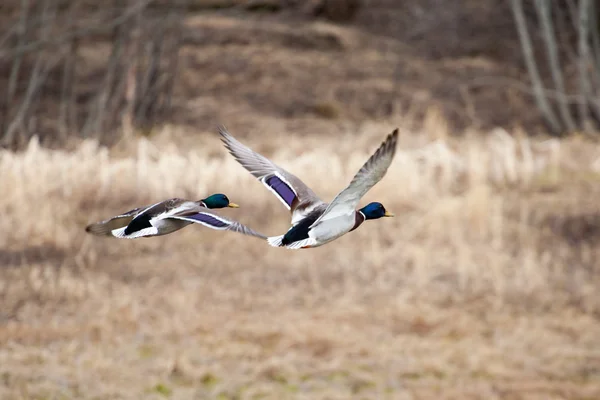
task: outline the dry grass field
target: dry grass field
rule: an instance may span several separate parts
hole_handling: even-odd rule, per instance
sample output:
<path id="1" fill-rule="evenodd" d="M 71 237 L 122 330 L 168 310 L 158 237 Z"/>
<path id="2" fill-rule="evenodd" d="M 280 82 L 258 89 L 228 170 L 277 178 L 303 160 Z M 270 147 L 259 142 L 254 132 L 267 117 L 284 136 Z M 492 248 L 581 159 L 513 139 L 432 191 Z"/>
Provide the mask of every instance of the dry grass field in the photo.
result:
<path id="1" fill-rule="evenodd" d="M 482 81 L 523 77 L 514 60 L 521 53 L 510 37 L 514 28 L 498 15 L 508 10 L 489 0 L 483 12 L 474 12 L 463 27 L 460 14 L 438 21 L 407 2 L 372 0 L 354 24 L 336 24 L 285 14 L 202 11 L 187 17 L 170 125 L 155 131 L 136 132 L 109 149 L 96 144 L 96 137 L 112 144 L 115 132 L 94 132 L 84 140 L 73 139 L 61 150 L 48 134 L 19 152 L 0 151 L 0 400 L 258 399 L 491 399 L 600 399 L 600 143 L 575 135 L 559 140 L 488 127 L 522 125 L 532 134 L 540 118 L 530 98 L 511 87 L 483 86 Z M 268 235 L 282 234 L 289 226 L 289 215 L 278 200 L 227 154 L 216 134 L 216 123 L 224 123 L 233 135 L 300 177 L 325 200 L 331 200 L 395 126 L 401 129 L 398 153 L 387 175 L 361 202 L 380 201 L 398 217 L 365 223 L 357 230 L 323 247 L 298 251 L 272 248 L 255 238 L 193 226 L 163 237 L 127 241 L 86 235 L 85 225 L 136 207 L 172 197 L 200 198 L 222 191 L 242 207 L 221 212 Z M 97 93 L 111 51 L 108 43 L 91 40 L 79 50 L 81 102 Z M 60 112 L 51 92 L 33 126 L 43 127 Z M 433 0 L 423 8 L 442 8 Z"/>
<path id="2" fill-rule="evenodd" d="M 190 135 L 168 127 L 151 139 L 127 140 L 110 151 L 86 140 L 69 151 L 43 149 L 34 140 L 23 153 L 0 152 L 1 229 L 0 238 L 0 398 L 5 399 L 451 399 L 600 399 L 600 249 L 600 145 L 576 137 L 561 141 L 530 139 L 500 131 L 450 138 L 441 119 L 432 112 L 420 132 L 414 132 L 397 118 L 326 136 L 286 136 L 278 126 L 268 125 L 231 133 L 295 173 L 327 200 L 343 187 L 388 132 L 397 125 L 402 131 L 398 154 L 385 179 L 368 194 L 362 203 L 378 199 L 398 217 L 370 222 L 337 241 L 317 249 L 294 251 L 272 248 L 258 239 L 192 226 L 165 237 L 134 240 L 105 239 L 85 235 L 85 224 L 140 205 L 175 196 L 198 198 L 222 191 L 243 208 L 223 212 L 269 235 L 285 232 L 290 218 L 278 201 L 227 154 L 213 128 Z"/>

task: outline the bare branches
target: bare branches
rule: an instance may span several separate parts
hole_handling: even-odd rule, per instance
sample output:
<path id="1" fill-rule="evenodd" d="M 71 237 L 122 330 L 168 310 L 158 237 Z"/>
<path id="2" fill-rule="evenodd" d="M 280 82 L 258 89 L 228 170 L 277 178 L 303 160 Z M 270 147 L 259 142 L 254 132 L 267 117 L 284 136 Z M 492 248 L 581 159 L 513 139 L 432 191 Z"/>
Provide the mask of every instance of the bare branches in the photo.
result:
<path id="1" fill-rule="evenodd" d="M 84 129 L 83 133 L 84 137 L 89 136 L 91 132 L 99 133 L 103 131 L 105 124 L 105 117 L 108 103 L 114 91 L 115 81 L 119 73 L 123 73 L 118 69 L 123 59 L 124 47 L 127 40 L 127 29 L 122 25 L 113 27 L 112 47 L 102 86 L 97 96 L 92 103 L 88 118 L 88 123 Z M 114 16 L 116 17 L 120 14 L 118 6 L 121 0 L 115 0 Z"/>
<path id="2" fill-rule="evenodd" d="M 547 99 L 544 95 L 544 87 L 536 63 L 532 43 L 528 31 L 523 9 L 522 0 L 511 0 L 511 6 L 515 20 L 525 62 L 529 75 L 531 79 L 537 105 L 544 117 L 549 124 L 552 131 L 558 135 L 562 128 Z"/>
<path id="3" fill-rule="evenodd" d="M 11 107 L 17 86 L 21 68 L 22 59 L 22 55 L 18 54 L 13 60 L 8 80 L 6 98 L 2 114 L 2 120 L 0 120 L 0 128 L 3 132 L 7 127 L 11 118 Z M 17 41 L 17 46 L 23 46 L 26 40 L 28 26 L 27 22 L 29 11 L 29 0 L 21 0 L 21 6 L 19 20 L 16 31 L 18 36 Z"/>
<path id="4" fill-rule="evenodd" d="M 18 47 L 22 47 L 24 44 L 26 39 L 28 26 L 27 21 L 29 9 L 29 0 L 21 0 L 21 9 L 17 33 L 18 31 Z M 11 104 L 15 92 L 22 59 L 22 54 L 18 54 L 14 59 L 10 74 L 8 85 L 7 100 L 7 104 Z"/>
<path id="5" fill-rule="evenodd" d="M 77 29 L 63 34 L 56 37 L 45 38 L 17 48 L 12 51 L 4 51 L 0 52 L 0 58 L 8 58 L 20 53 L 26 53 L 34 51 L 53 45 L 59 45 L 73 38 L 89 36 L 100 33 L 110 32 L 110 30 L 119 25 L 126 23 L 140 11 L 154 0 L 136 0 L 132 6 L 124 10 L 122 14 L 118 17 L 108 21 L 104 21 Z M 78 0 L 69 0 L 73 2 Z"/>
<path id="6" fill-rule="evenodd" d="M 179 62 L 179 54 L 183 38 L 183 30 L 181 28 L 180 24 L 184 17 L 188 6 L 188 0 L 179 0 L 175 3 L 180 3 L 180 7 L 174 7 L 169 14 L 167 20 L 169 25 L 170 33 L 169 37 L 171 38 L 166 56 L 167 64 L 165 69 L 166 77 L 163 100 L 161 106 L 164 111 L 171 109 L 173 90 L 178 70 Z"/>
<path id="7" fill-rule="evenodd" d="M 7 73 L 4 77 L 0 76 L 0 87 L 7 88 L 0 96 L 0 146 L 17 147 L 33 134 L 41 134 L 45 141 L 65 141 L 74 135 L 85 137 L 93 135 L 105 143 L 115 142 L 124 132 L 132 134 L 139 128 L 149 129 L 168 113 L 181 41 L 186 0 L 179 0 L 167 5 L 169 11 L 165 19 L 165 9 L 155 10 L 147 9 L 152 0 L 113 0 L 106 8 L 77 0 L 62 0 L 59 5 L 56 0 L 10 0 L 13 8 L 0 38 L 0 65 Z"/>
<path id="8" fill-rule="evenodd" d="M 549 2 L 545 0 L 536 0 L 535 4 L 542 27 L 542 34 L 546 47 L 549 65 L 556 90 L 563 95 L 558 98 L 559 110 L 561 117 L 568 131 L 575 131 L 575 125 L 570 113 L 569 107 L 564 95 L 565 89 L 561 67 L 555 39 Z"/>
<path id="9" fill-rule="evenodd" d="M 62 69 L 60 102 L 59 121 L 59 128 L 60 138 L 63 142 L 67 139 L 70 129 L 76 125 L 76 116 L 74 110 L 75 105 L 74 103 L 76 64 L 78 43 L 76 38 L 72 38 L 67 45 L 67 54 Z M 78 2 L 72 2 L 68 9 L 67 26 L 69 28 L 73 26 L 73 22 L 76 12 Z"/>
<path id="10" fill-rule="evenodd" d="M 128 60 L 129 60 L 126 72 L 124 103 L 125 105 L 122 117 L 122 124 L 123 132 L 125 137 L 130 137 L 133 133 L 135 113 L 135 106 L 139 69 L 139 57 L 141 41 L 142 18 L 143 18 L 141 9 L 137 15 L 132 29 L 131 38 L 127 52 Z"/>
<path id="11" fill-rule="evenodd" d="M 3 144 L 12 144 L 15 140 L 15 133 L 20 127 L 24 137 L 27 133 L 24 124 L 26 117 L 30 112 L 30 107 L 35 96 L 40 89 L 50 69 L 54 66 L 54 62 L 48 63 L 44 56 L 44 52 L 39 52 L 35 60 L 35 63 L 28 82 L 27 90 L 16 115 L 10 123 L 2 140 Z M 42 8 L 42 18 L 48 17 L 51 20 L 56 12 L 51 0 L 44 0 Z M 40 36 L 47 36 L 48 32 L 48 25 L 44 25 L 41 30 Z"/>
<path id="12" fill-rule="evenodd" d="M 588 43 L 589 21 L 588 15 L 590 8 L 590 0 L 580 0 L 579 9 L 578 40 L 578 46 L 579 60 L 578 64 L 580 84 L 580 91 L 582 98 L 579 105 L 580 121 L 583 128 L 587 129 L 590 122 L 589 113 L 589 109 L 587 100 L 589 95 L 589 84 L 587 68 L 589 64 L 589 48 Z"/>
<path id="13" fill-rule="evenodd" d="M 597 98 L 600 93 L 600 39 L 597 3 L 589 0 L 566 0 L 562 2 L 553 2 L 542 0 L 536 0 L 535 5 L 540 29 L 540 33 L 547 56 L 548 69 L 556 90 L 552 92 L 547 91 L 543 86 L 539 65 L 536 60 L 533 41 L 529 35 L 522 0 L 511 0 L 511 6 L 525 61 L 537 107 L 554 134 L 560 134 L 580 130 L 591 133 L 600 121 L 600 103 Z M 560 116 L 559 121 L 552 108 L 553 103 L 557 105 Z M 563 66 L 560 59 L 561 49 L 567 56 Z M 558 22 L 555 28 L 553 21 L 553 14 Z M 571 73 L 566 74 L 564 69 L 569 67 Z"/>
<path id="14" fill-rule="evenodd" d="M 161 16 L 156 16 L 152 31 L 144 35 L 148 40 L 145 46 L 144 53 L 145 71 L 142 76 L 137 87 L 137 96 L 139 100 L 137 106 L 135 118 L 138 125 L 144 127 L 150 127 L 160 116 L 161 112 L 168 110 L 168 106 L 175 78 L 181 38 L 181 29 L 177 26 L 183 15 L 180 7 L 172 9 L 166 19 Z"/>

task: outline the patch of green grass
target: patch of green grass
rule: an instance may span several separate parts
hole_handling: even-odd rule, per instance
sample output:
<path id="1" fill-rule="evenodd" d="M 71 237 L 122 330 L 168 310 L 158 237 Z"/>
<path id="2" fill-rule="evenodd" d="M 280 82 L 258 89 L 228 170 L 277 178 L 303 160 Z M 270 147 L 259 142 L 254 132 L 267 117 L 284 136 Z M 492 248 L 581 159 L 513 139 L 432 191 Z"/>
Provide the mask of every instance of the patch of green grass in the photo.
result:
<path id="1" fill-rule="evenodd" d="M 490 373 L 488 371 L 482 370 L 474 370 L 476 371 L 471 371 L 470 376 L 477 379 L 488 380 L 492 379 L 494 376 Z"/>
<path id="2" fill-rule="evenodd" d="M 300 376 L 299 379 L 302 382 L 306 382 L 314 379 L 314 375 L 312 374 L 304 374 Z"/>
<path id="3" fill-rule="evenodd" d="M 219 378 L 209 372 L 207 372 L 200 379 L 201 384 L 206 387 L 208 388 L 213 387 L 219 382 Z"/>
<path id="4" fill-rule="evenodd" d="M 216 397 L 217 400 L 238 400 L 242 397 L 237 393 L 221 392 L 222 393 L 218 393 Z"/>
<path id="5" fill-rule="evenodd" d="M 1 382 L 6 386 L 10 384 L 9 383 L 11 379 L 11 374 L 8 372 L 3 372 L 0 377 Z"/>
<path id="6" fill-rule="evenodd" d="M 433 369 L 425 369 L 421 371 L 417 372 L 412 372 L 414 371 L 407 372 L 400 374 L 400 378 L 404 380 L 416 380 L 428 378 L 443 379 L 447 378 L 447 374 L 437 369 Z"/>
<path id="7" fill-rule="evenodd" d="M 421 373 L 417 372 L 408 372 L 400 374 L 400 378 L 403 380 L 417 380 L 422 378 L 425 376 Z"/>
<path id="8" fill-rule="evenodd" d="M 447 378 L 447 373 L 437 369 L 429 369 L 431 370 L 426 370 L 427 373 L 429 373 L 429 375 L 437 379 L 443 379 Z"/>
<path id="9" fill-rule="evenodd" d="M 167 386 L 165 384 L 159 383 L 153 387 L 151 391 L 158 393 L 165 397 L 170 397 L 172 394 L 172 389 L 171 389 Z"/>
<path id="10" fill-rule="evenodd" d="M 138 348 L 138 354 L 141 358 L 148 359 L 146 358 L 151 358 L 156 355 L 156 350 L 153 346 L 149 345 L 140 345 Z"/>
<path id="11" fill-rule="evenodd" d="M 334 371 L 332 372 L 326 376 L 326 379 L 331 381 L 342 380 L 347 380 L 350 375 L 351 374 L 347 371 Z"/>
<path id="12" fill-rule="evenodd" d="M 363 391 L 374 388 L 376 386 L 375 382 L 370 381 L 363 379 L 358 379 L 354 381 L 353 381 L 350 386 L 353 394 L 358 394 L 362 392 Z"/>
<path id="13" fill-rule="evenodd" d="M 284 385 L 288 383 L 288 379 L 283 374 L 279 373 L 274 373 L 268 376 L 270 380 Z"/>
<path id="14" fill-rule="evenodd" d="M 300 390 L 299 389 L 298 385 L 294 384 L 287 384 L 285 385 L 284 386 L 285 390 L 292 393 L 296 393 Z"/>
<path id="15" fill-rule="evenodd" d="M 338 105 L 330 102 L 318 102 L 313 104 L 311 108 L 312 113 L 313 113 L 319 117 L 326 119 L 338 119 L 341 113 Z"/>

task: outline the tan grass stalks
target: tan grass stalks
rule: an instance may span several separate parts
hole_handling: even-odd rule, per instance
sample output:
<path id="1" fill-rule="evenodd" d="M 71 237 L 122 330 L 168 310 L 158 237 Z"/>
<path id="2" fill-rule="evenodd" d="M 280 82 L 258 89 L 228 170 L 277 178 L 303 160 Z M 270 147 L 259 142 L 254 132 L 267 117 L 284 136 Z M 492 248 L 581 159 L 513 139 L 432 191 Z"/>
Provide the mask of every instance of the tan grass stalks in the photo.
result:
<path id="1" fill-rule="evenodd" d="M 34 139 L 23 153 L 0 152 L 1 172 L 0 307 L 0 399 L 62 398 L 66 399 L 239 398 L 305 399 L 390 398 L 406 399 L 511 398 L 533 395 L 543 398 L 597 398 L 600 393 L 596 378 L 599 326 L 592 313 L 598 311 L 598 273 L 597 190 L 598 174 L 592 170 L 600 149 L 576 140 L 543 142 L 494 132 L 486 138 L 471 136 L 455 140 L 434 127 L 440 126 L 433 117 L 426 128 L 437 133 L 434 137 L 403 131 L 396 160 L 385 177 L 361 203 L 378 200 L 399 217 L 365 223 L 361 228 L 322 248 L 296 252 L 272 248 L 255 239 L 194 226 L 164 237 L 129 241 L 86 236 L 85 225 L 137 206 L 174 196 L 197 198 L 222 191 L 243 208 L 222 212 L 268 234 L 280 234 L 289 227 L 289 216 L 278 201 L 227 154 L 214 135 L 199 136 L 195 145 L 179 148 L 170 143 L 175 132 L 165 132 L 152 140 L 138 139 L 110 151 L 85 140 L 71 152 L 42 149 Z M 281 137 L 281 125 L 259 127 L 242 139 L 300 177 L 325 199 L 331 199 L 349 180 L 390 128 L 368 123 L 356 132 L 327 137 Z"/>
<path id="2" fill-rule="evenodd" d="M 526 193 L 535 192 L 541 185 L 559 185 L 562 145 L 558 140 L 541 141 L 513 137 L 501 130 L 495 130 L 485 139 L 473 137 L 459 141 L 442 137 L 429 143 L 405 131 L 401 138 L 397 157 L 384 180 L 367 195 L 363 203 L 377 199 L 399 215 L 396 219 L 369 223 L 357 231 L 324 248 L 286 254 L 286 264 L 279 266 L 284 250 L 270 248 L 255 240 L 228 234 L 227 239 L 242 251 L 258 246 L 257 260 L 240 262 L 255 264 L 261 269 L 278 268 L 280 274 L 303 265 L 320 265 L 310 270 L 311 291 L 322 291 L 334 281 L 343 295 L 355 296 L 357 290 L 379 294 L 397 291 L 400 287 L 420 297 L 425 289 L 434 290 L 439 301 L 476 293 L 490 295 L 501 302 L 518 294 L 552 296 L 557 286 L 565 290 L 565 282 L 574 280 L 565 297 L 580 296 L 580 285 L 597 276 L 597 269 L 592 260 L 599 251 L 587 246 L 588 257 L 578 257 L 583 249 L 559 238 L 543 236 L 547 228 L 539 224 L 543 216 L 557 213 Z M 0 153 L 2 199 L 0 205 L 4 235 L 0 235 L 1 246 L 23 252 L 25 264 L 28 252 L 35 248 L 58 249 L 63 256 L 49 263 L 75 263 L 82 269 L 104 264 L 99 253 L 109 242 L 93 239 L 82 232 L 86 224 L 144 204 L 175 196 L 200 198 L 214 192 L 223 192 L 242 205 L 240 212 L 227 214 L 269 234 L 283 233 L 289 224 L 287 214 L 270 194 L 222 150 L 212 148 L 182 149 L 158 147 L 147 139 L 140 139 L 130 156 L 115 157 L 92 141 L 85 141 L 73 152 L 42 149 L 34 138 L 23 153 Z M 385 133 L 371 129 L 350 140 L 321 140 L 321 148 L 307 148 L 302 139 L 290 138 L 286 140 L 287 147 L 268 154 L 276 162 L 298 175 L 326 200 L 332 198 L 351 178 Z M 168 238 L 110 243 L 113 254 L 164 249 L 165 243 L 187 253 L 190 241 L 200 240 L 203 260 L 208 269 L 211 258 L 217 263 L 238 264 L 241 259 L 214 253 L 224 235 L 194 226 Z M 376 282 L 376 287 L 361 287 L 362 282 Z M 259 143 L 248 138 L 249 145 L 260 148 Z M 194 256 L 185 261 L 193 264 Z"/>

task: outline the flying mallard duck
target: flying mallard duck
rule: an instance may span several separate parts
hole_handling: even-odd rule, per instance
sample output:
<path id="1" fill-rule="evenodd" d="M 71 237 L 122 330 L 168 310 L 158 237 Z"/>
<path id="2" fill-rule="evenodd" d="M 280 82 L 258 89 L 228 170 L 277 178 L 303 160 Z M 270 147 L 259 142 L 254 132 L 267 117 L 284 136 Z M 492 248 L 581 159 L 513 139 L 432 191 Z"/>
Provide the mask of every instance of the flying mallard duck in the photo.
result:
<path id="1" fill-rule="evenodd" d="M 86 232 L 101 236 L 111 236 L 130 239 L 165 235 L 183 228 L 193 223 L 198 223 L 216 230 L 228 230 L 264 239 L 268 238 L 238 222 L 227 219 L 210 210 L 227 207 L 238 208 L 237 204 L 233 203 L 223 194 L 214 194 L 206 198 L 196 201 L 174 198 L 157 203 L 150 206 L 137 208 L 100 222 L 91 224 L 86 227 Z"/>
<path id="2" fill-rule="evenodd" d="M 295 249 L 317 247 L 332 241 L 357 228 L 366 220 L 395 216 L 386 210 L 381 203 L 373 202 L 358 210 L 356 208 L 361 198 L 377 183 L 383 178 L 395 155 L 398 129 L 392 132 L 356 174 L 349 185 L 328 204 L 319 199 L 314 192 L 298 178 L 241 143 L 230 134 L 224 127 L 220 126 L 219 131 L 224 145 L 239 163 L 276 195 L 291 213 L 291 228 L 283 235 L 268 238 L 268 242 L 271 246 Z"/>

